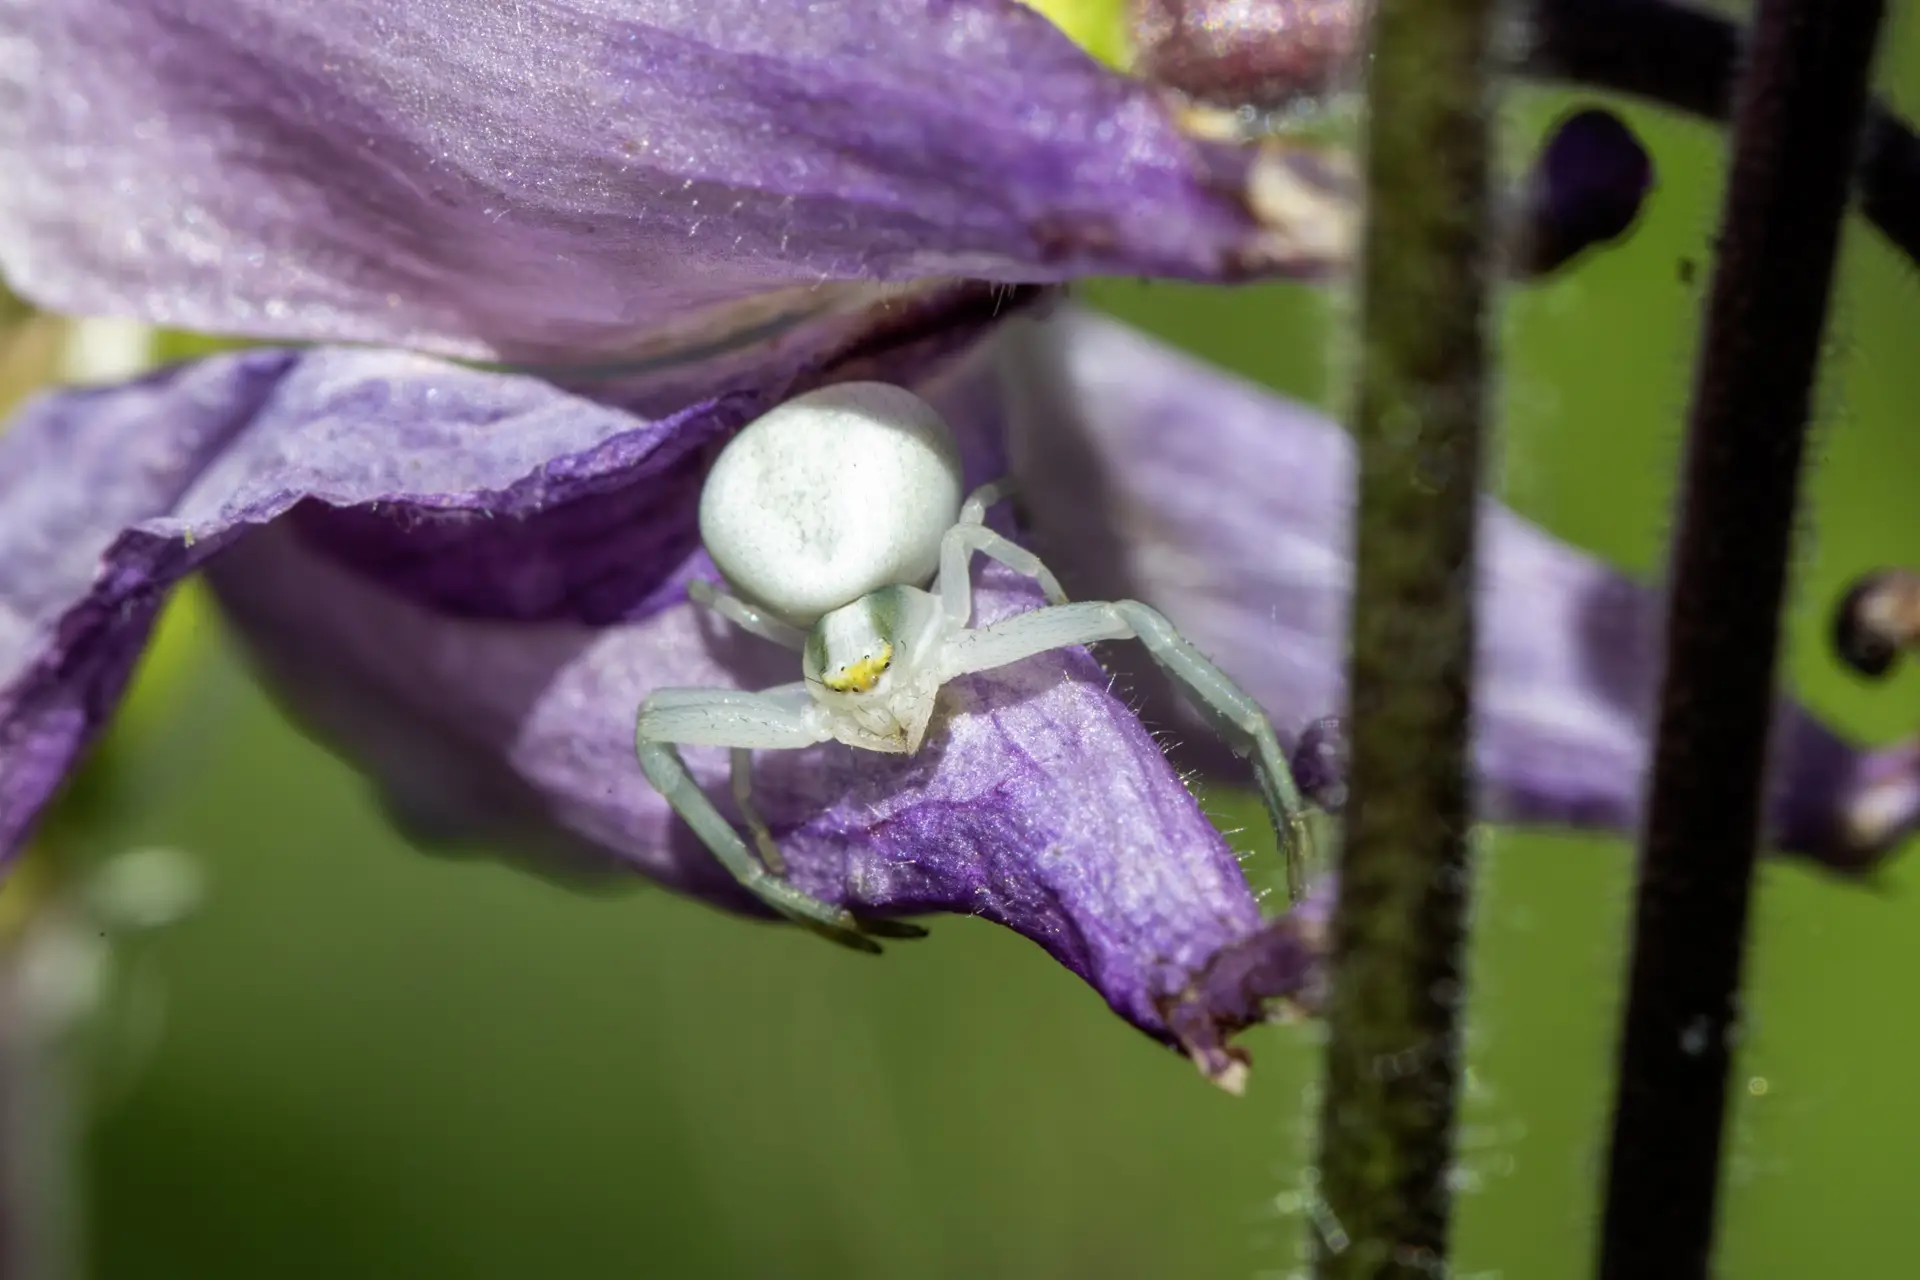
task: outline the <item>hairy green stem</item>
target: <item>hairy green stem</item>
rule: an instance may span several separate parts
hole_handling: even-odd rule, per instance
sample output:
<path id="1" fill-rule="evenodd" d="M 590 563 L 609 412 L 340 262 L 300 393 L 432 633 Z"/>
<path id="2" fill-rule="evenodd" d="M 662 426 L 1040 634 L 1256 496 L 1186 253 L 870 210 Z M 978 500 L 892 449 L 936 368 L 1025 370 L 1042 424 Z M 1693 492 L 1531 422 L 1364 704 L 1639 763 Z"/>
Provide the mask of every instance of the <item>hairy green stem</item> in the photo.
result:
<path id="1" fill-rule="evenodd" d="M 1496 279 L 1493 156 L 1496 0 L 1380 0 L 1373 21 L 1366 150 L 1367 217 L 1360 282 L 1359 377 L 1353 422 L 1360 452 L 1356 587 L 1350 674 L 1351 782 L 1334 931 L 1334 972 L 1313 1239 L 1317 1275 L 1324 1280 L 1442 1275 L 1447 1252 L 1450 1168 L 1461 1053 L 1462 957 L 1468 905 L 1469 775 L 1475 525 L 1488 392 L 1490 292 Z"/>

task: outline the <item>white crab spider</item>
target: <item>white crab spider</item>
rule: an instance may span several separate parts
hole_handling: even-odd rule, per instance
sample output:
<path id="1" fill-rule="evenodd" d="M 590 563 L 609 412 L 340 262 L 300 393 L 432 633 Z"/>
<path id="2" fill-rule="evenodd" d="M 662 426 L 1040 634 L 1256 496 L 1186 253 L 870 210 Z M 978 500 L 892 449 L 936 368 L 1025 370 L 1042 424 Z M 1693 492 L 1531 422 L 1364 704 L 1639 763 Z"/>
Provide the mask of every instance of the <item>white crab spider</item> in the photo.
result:
<path id="1" fill-rule="evenodd" d="M 701 539 L 735 596 L 695 581 L 689 594 L 734 624 L 801 653 L 803 681 L 756 692 L 721 689 L 663 689 L 648 697 L 639 711 L 635 745 L 644 774 L 724 865 L 768 906 L 843 943 L 877 951 L 868 934 L 918 936 L 915 926 L 856 918 L 785 883 L 782 856 L 749 795 L 751 750 L 800 748 L 832 740 L 868 750 L 910 754 L 920 749 L 942 686 L 960 675 L 1000 667 L 1051 649 L 1137 637 L 1241 755 L 1249 755 L 1288 862 L 1289 890 L 1298 901 L 1308 849 L 1306 811 L 1270 725 L 1261 708 L 1154 610 L 1136 601 L 1068 603 L 1054 576 L 1037 557 L 984 525 L 985 512 L 1011 492 L 1007 481 L 982 486 L 961 502 L 961 469 L 952 435 L 934 408 L 901 387 L 849 382 L 797 397 L 748 425 L 721 452 L 704 485 L 700 508 Z M 971 628 L 970 560 L 977 551 L 1038 582 L 1049 604 L 985 627 Z M 731 789 L 759 857 L 692 779 L 675 744 L 732 748 Z"/>

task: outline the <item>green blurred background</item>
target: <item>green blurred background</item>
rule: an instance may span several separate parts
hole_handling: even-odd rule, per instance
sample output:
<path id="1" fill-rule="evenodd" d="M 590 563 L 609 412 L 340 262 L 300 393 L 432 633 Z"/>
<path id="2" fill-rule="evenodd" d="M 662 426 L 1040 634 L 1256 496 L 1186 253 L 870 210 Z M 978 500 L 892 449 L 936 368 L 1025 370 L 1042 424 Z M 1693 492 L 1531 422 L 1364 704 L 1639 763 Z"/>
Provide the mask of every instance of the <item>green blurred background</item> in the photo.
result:
<path id="1" fill-rule="evenodd" d="M 105 1090 L 88 1155 L 92 1262 L 98 1277 L 783 1277 L 1233 1277 L 1285 1275 L 1294 1265 L 1316 1043 L 1311 1029 L 1268 1028 L 1247 1038 L 1258 1060 L 1249 1096 L 1231 1099 L 1111 1016 L 1091 992 L 1019 939 L 972 920 L 939 920 L 932 940 L 873 961 L 656 893 L 584 900 L 497 867 L 423 858 L 385 829 L 353 776 L 287 728 L 250 684 L 212 622 L 188 614 L 189 656 L 173 695 L 125 764 L 135 796 L 87 838 L 105 848 L 162 843 L 192 852 L 209 874 L 208 904 L 149 956 L 168 993 L 165 1032 L 130 1089 Z M 1901 995 L 1920 968 L 1920 869 L 1902 863 L 1877 895 L 1783 864 L 1763 872 L 1750 989 L 1753 1035 L 1740 1060 L 1720 1275 L 1753 1278 L 1900 1274 L 1920 1239 L 1907 1207 L 1920 1187 L 1920 1034 Z M 1628 898 L 1628 847 L 1616 839 L 1489 833 L 1481 866 L 1457 1274 L 1528 1280 L 1586 1275 Z M 1716 131 L 1630 109 L 1659 160 L 1660 186 L 1632 242 L 1509 302 L 1500 489 L 1522 513 L 1640 573 L 1659 559 L 1721 167 Z M 1850 576 L 1887 560 L 1920 561 L 1920 516 L 1908 489 L 1919 455 L 1920 362 L 1910 350 L 1920 313 L 1915 271 L 1861 224 L 1851 226 L 1791 633 L 1790 676 L 1802 696 L 1853 733 L 1886 742 L 1920 726 L 1920 675 L 1871 688 L 1840 671 L 1822 643 L 1827 608 Z M 1334 387 L 1329 297 L 1289 286 L 1221 292 L 1119 283 L 1087 289 L 1096 303 L 1292 394 L 1326 402 Z M 1909 20 L 1893 34 L 1881 82 L 1909 114 L 1920 105 L 1920 33 Z M 1527 92 L 1513 102 L 1516 159 L 1560 109 L 1587 97 Z"/>

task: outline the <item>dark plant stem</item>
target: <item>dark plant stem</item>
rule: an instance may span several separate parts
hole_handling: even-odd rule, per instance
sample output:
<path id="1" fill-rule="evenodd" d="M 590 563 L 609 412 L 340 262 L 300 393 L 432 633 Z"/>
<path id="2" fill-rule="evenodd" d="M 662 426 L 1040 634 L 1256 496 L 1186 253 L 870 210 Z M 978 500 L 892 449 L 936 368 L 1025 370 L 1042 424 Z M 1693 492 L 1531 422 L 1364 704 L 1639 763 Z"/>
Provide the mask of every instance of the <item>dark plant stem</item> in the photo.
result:
<path id="1" fill-rule="evenodd" d="M 1718 120 L 1727 118 L 1743 29 L 1737 22 L 1711 11 L 1666 0 L 1530 0 L 1529 42 L 1520 67 L 1527 74 L 1594 86 L 1642 97 L 1695 115 Z"/>
<path id="2" fill-rule="evenodd" d="M 1475 533 L 1489 354 L 1489 300 L 1497 273 L 1492 121 L 1497 0 L 1380 0 L 1373 20 L 1366 155 L 1366 224 L 1360 278 L 1360 360 L 1354 423 L 1360 454 L 1350 718 L 1351 782 L 1333 933 L 1334 971 L 1314 1224 L 1316 1274 L 1324 1280 L 1442 1275 L 1447 1252 L 1450 1166 L 1458 1084 L 1471 796 L 1468 778 Z"/>
<path id="3" fill-rule="evenodd" d="M 1756 854 L 1781 613 L 1805 435 L 1842 221 L 1866 122 L 1868 75 L 1882 0 L 1760 0 L 1733 111 L 1732 161 L 1697 376 L 1669 577 L 1669 601 L 1653 775 L 1644 834 L 1599 1263 L 1601 1280 L 1661 1280 L 1707 1276 L 1751 877 Z"/>
<path id="4" fill-rule="evenodd" d="M 1709 119 L 1728 118 L 1744 28 L 1725 16 L 1664 0 L 1530 0 L 1529 42 L 1519 67 L 1523 73 L 1537 78 L 1558 79 L 1634 95 Z M 1920 263 L 1920 137 L 1883 103 L 1871 102 L 1855 180 L 1863 213 L 1908 258 Z"/>

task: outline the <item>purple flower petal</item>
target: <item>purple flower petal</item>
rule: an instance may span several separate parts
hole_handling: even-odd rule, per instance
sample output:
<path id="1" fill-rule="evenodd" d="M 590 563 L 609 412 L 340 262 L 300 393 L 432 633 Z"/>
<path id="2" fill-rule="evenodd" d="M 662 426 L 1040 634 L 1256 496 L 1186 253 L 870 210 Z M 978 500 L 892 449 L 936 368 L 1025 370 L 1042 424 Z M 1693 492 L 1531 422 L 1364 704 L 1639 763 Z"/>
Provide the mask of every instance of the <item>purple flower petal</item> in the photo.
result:
<path id="1" fill-rule="evenodd" d="M 458 355 L 551 361 L 654 355 L 738 329 L 743 298 L 770 324 L 869 299 L 855 283 L 955 276 L 1041 283 L 1093 272 L 1226 279 L 1265 270 L 1314 271 L 1345 251 L 1347 201 L 1335 174 L 1304 157 L 1191 142 L 1152 89 L 1101 68 L 1018 0 L 839 0 L 801 5 L 737 0 L 531 0 L 508 6 L 469 0 L 18 0 L 0 10 L 0 259 L 17 290 L 58 311 L 133 314 L 179 328 L 293 339 L 379 342 Z M 1312 191 L 1325 199 L 1318 214 L 1265 226 L 1250 208 L 1300 210 Z"/>
<path id="2" fill-rule="evenodd" d="M 631 746 L 638 703 L 658 686 L 758 687 L 795 678 L 796 658 L 683 603 L 686 578 L 713 573 L 692 535 L 701 456 L 760 407 L 741 396 L 652 421 L 572 396 L 534 379 L 461 369 L 409 354 L 323 349 L 243 352 L 173 369 L 124 388 L 56 395 L 31 405 L 0 440 L 0 853 L 10 851 L 110 713 L 167 588 L 200 564 L 280 699 L 370 777 L 400 816 L 444 839 L 501 841 L 550 870 L 637 873 L 743 913 L 759 911 L 645 782 Z M 755 793 L 800 888 L 876 915 L 955 911 L 988 917 L 1035 940 L 1142 1030 L 1186 1050 L 1216 1079 L 1237 1083 L 1241 1059 L 1224 1041 L 1274 997 L 1310 990 L 1318 954 L 1303 929 L 1265 925 L 1236 859 L 1086 652 L 1071 649 L 954 683 L 928 749 L 908 759 L 830 747 L 759 755 Z M 1031 583 L 987 571 L 978 600 L 989 618 L 1038 603 Z M 688 751 L 689 764 L 716 795 L 724 796 L 724 752 Z M 994 439 L 965 435 L 975 480 L 999 467 Z"/>
<path id="3" fill-rule="evenodd" d="M 1022 322 L 1003 337 L 1014 377 L 1010 448 L 1030 511 L 1033 547 L 1055 567 L 1070 594 L 1099 598 L 1136 595 L 1157 607 L 1265 705 L 1283 736 L 1298 739 L 1313 722 L 1342 713 L 1349 584 L 1352 442 L 1334 423 L 1088 312 L 1065 311 L 1036 328 Z M 1489 501 L 1485 512 L 1482 632 L 1476 707 L 1482 814 L 1494 820 L 1630 831 L 1639 812 L 1656 671 L 1658 600 L 1654 592 Z M 1792 703 L 1782 703 L 1777 733 L 1772 835 L 1784 849 L 1846 872 L 1872 865 L 1920 823 L 1920 749 L 1856 750 Z M 1149 699 L 1149 720 L 1180 725 L 1183 759 L 1237 779 L 1240 768 L 1167 692 L 1158 674 L 1118 649 L 1102 656 Z M 1321 732 L 1297 743 L 1295 756 L 1318 796 L 1337 799 L 1339 779 L 1325 776 L 1339 751 Z"/>
<path id="4" fill-rule="evenodd" d="M 509 518 L 537 510 L 553 487 L 590 484 L 604 475 L 672 476 L 685 449 L 723 429 L 729 415 L 706 404 L 665 422 L 647 423 L 572 401 L 539 382 L 472 372 L 398 353 L 261 350 L 170 370 L 129 386 L 52 396 L 29 407 L 0 441 L 0 759 L 0 850 L 9 850 L 111 710 L 167 588 L 247 528 L 286 515 L 303 497 L 350 507 L 411 493 L 408 513 L 454 520 L 497 511 Z M 652 586 L 665 600 L 666 587 L 643 579 L 628 585 L 630 595 Z M 659 574 L 654 562 L 635 571 Z"/>

